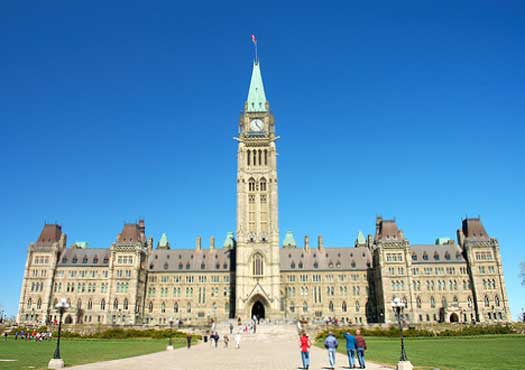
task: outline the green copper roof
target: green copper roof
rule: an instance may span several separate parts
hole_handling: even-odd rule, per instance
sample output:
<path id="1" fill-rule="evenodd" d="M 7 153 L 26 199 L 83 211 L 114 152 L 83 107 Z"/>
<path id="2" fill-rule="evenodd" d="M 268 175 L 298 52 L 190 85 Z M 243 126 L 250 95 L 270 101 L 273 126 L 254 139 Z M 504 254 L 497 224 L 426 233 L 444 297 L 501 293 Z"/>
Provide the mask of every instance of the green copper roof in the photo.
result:
<path id="1" fill-rule="evenodd" d="M 228 232 L 225 240 L 223 246 L 226 249 L 233 249 L 235 245 L 234 234 L 233 232 Z"/>
<path id="2" fill-rule="evenodd" d="M 267 103 L 260 68 L 260 64 L 256 61 L 254 61 L 247 102 L 247 112 L 267 112 L 266 102 Z"/>
<path id="3" fill-rule="evenodd" d="M 168 247 L 168 243 L 169 243 L 166 233 L 163 233 L 160 238 L 158 246 L 161 247 Z"/>
<path id="4" fill-rule="evenodd" d="M 435 242 L 436 245 L 442 245 L 447 244 L 450 240 L 450 238 L 446 237 L 438 237 Z"/>
<path id="5" fill-rule="evenodd" d="M 294 238 L 293 233 L 292 231 L 287 231 L 283 242 L 283 246 L 288 247 L 296 247 L 296 242 Z"/>
<path id="6" fill-rule="evenodd" d="M 362 232 L 360 230 L 358 233 L 357 239 L 357 243 L 360 244 L 366 244 L 366 240 Z"/>

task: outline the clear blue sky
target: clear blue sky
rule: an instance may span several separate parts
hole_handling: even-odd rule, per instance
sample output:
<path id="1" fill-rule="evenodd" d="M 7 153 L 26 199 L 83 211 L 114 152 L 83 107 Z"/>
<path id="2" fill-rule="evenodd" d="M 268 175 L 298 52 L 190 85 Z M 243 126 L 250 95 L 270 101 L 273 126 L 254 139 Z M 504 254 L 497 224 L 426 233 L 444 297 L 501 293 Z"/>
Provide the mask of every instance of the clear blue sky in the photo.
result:
<path id="1" fill-rule="evenodd" d="M 323 234 L 327 246 L 351 246 L 359 229 L 372 234 L 376 215 L 395 217 L 411 243 L 432 243 L 437 236 L 454 237 L 463 216 L 481 216 L 488 233 L 500 241 L 513 318 L 525 304 L 525 289 L 518 283 L 519 262 L 525 260 L 523 237 L 524 223 L 525 9 L 522 1 L 375 2 L 364 6 L 326 3 L 320 9 L 303 2 L 173 2 L 114 3 L 42 2 L 3 2 L 0 6 L 0 161 L 1 289 L 0 302 L 12 315 L 16 312 L 27 247 L 38 236 L 44 222 L 61 222 L 70 242 L 85 240 L 93 247 L 109 247 L 125 221 L 146 220 L 147 234 L 157 239 L 166 231 L 174 247 L 193 248 L 197 234 L 207 241 L 214 234 L 221 244 L 226 232 L 235 230 L 236 131 L 240 112 L 247 95 L 253 52 L 249 34 L 256 33 L 267 96 L 275 115 L 279 135 L 280 217 L 281 237 L 290 228 L 302 242 L 302 236 Z"/>

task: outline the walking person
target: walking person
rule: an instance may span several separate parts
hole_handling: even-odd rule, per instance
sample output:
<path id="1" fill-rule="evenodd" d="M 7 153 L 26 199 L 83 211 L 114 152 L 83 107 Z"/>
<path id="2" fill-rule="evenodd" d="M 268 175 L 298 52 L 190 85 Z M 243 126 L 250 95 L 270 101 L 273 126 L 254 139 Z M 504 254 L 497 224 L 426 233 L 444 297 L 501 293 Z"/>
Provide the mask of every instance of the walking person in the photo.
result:
<path id="1" fill-rule="evenodd" d="M 233 329 L 234 327 L 232 322 L 231 321 L 229 326 L 230 334 L 230 335 L 233 334 Z"/>
<path id="2" fill-rule="evenodd" d="M 242 326 L 238 326 L 237 331 L 235 334 L 235 338 L 236 349 L 240 349 L 240 345 L 242 329 Z"/>
<path id="3" fill-rule="evenodd" d="M 186 336 L 187 345 L 187 349 L 190 349 L 191 348 L 192 336 L 192 335 L 189 331 Z"/>
<path id="4" fill-rule="evenodd" d="M 330 332 L 325 340 L 324 345 L 328 352 L 329 361 L 329 365 L 332 370 L 335 369 L 336 351 L 336 350 L 338 346 L 338 342 L 336 338 L 333 334 L 334 333 Z"/>
<path id="5" fill-rule="evenodd" d="M 304 332 L 303 332 L 300 338 L 300 346 L 302 363 L 303 365 L 303 369 L 309 369 L 310 361 L 310 354 L 311 342 L 308 335 Z"/>
<path id="6" fill-rule="evenodd" d="M 364 338 L 360 335 L 361 331 L 358 329 L 356 332 L 355 340 L 356 342 L 357 354 L 360 365 L 360 368 L 364 369 L 365 367 L 365 352 L 367 349 L 366 342 Z"/>
<path id="7" fill-rule="evenodd" d="M 224 347 L 227 348 L 228 348 L 229 341 L 229 337 L 226 333 L 223 338 L 224 342 Z"/>
<path id="8" fill-rule="evenodd" d="M 346 341 L 346 348 L 348 357 L 349 365 L 350 369 L 355 368 L 355 361 L 354 356 L 356 349 L 356 339 L 351 333 L 347 332 L 343 335 Z"/>

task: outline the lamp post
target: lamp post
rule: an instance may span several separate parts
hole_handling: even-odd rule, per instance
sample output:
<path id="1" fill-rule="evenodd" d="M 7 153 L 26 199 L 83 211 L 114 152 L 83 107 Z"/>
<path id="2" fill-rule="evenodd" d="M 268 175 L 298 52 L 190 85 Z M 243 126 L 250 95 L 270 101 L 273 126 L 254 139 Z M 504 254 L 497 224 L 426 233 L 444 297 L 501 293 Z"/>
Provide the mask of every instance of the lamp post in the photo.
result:
<path id="1" fill-rule="evenodd" d="M 50 369 L 60 369 L 64 367 L 64 362 L 61 358 L 60 353 L 60 348 L 61 328 L 63 315 L 65 311 L 69 308 L 69 304 L 67 303 L 66 299 L 62 298 L 60 302 L 55 306 L 59 313 L 59 321 L 58 328 L 57 343 L 55 351 L 53 357 L 49 362 L 48 367 Z"/>
<path id="2" fill-rule="evenodd" d="M 405 304 L 397 297 L 390 303 L 398 323 L 400 331 L 401 349 L 400 359 L 397 366 L 397 370 L 412 370 L 413 368 L 412 364 L 411 364 L 406 355 L 404 343 L 403 329 L 402 316 L 404 307 L 405 309 Z"/>
<path id="3" fill-rule="evenodd" d="M 169 335 L 169 339 L 168 343 L 167 350 L 173 350 L 172 337 L 172 330 L 174 321 L 173 317 L 170 317 L 169 320 L 170 331 Z"/>

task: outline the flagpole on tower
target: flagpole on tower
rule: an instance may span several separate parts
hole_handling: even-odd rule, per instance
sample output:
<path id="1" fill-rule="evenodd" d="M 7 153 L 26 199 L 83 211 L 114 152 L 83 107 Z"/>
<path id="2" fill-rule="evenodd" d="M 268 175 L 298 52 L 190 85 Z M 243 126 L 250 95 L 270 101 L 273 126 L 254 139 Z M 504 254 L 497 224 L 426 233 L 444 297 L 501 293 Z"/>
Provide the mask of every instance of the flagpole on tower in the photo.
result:
<path id="1" fill-rule="evenodd" d="M 251 34 L 251 39 L 254 45 L 255 53 L 255 63 L 258 64 L 257 47 L 257 42 L 256 38 L 254 34 Z"/>

